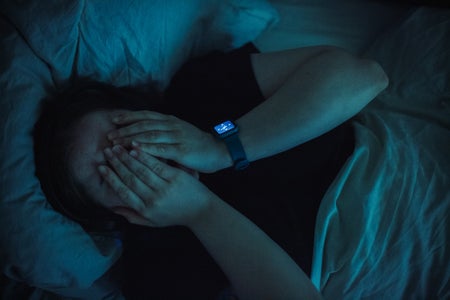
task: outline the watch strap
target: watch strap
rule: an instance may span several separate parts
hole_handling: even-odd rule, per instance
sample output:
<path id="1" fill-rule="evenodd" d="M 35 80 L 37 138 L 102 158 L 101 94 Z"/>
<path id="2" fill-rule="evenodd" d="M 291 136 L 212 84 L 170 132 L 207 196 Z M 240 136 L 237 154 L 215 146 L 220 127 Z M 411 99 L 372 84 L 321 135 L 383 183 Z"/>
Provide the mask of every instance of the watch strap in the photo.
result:
<path id="1" fill-rule="evenodd" d="M 242 170 L 249 166 L 249 162 L 247 158 L 243 147 L 239 137 L 238 134 L 233 134 L 229 136 L 222 139 L 226 144 L 234 164 L 234 168 L 237 170 Z"/>

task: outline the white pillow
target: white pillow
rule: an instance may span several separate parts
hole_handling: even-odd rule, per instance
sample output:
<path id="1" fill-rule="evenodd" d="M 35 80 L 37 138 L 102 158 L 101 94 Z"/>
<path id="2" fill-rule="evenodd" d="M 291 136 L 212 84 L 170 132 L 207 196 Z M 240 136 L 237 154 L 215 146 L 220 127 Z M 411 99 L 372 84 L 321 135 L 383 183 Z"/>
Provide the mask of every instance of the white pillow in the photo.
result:
<path id="1" fill-rule="evenodd" d="M 121 249 L 119 244 L 109 241 L 98 243 L 97 239 L 86 234 L 81 227 L 53 210 L 44 197 L 35 174 L 31 131 L 38 117 L 40 100 L 56 86 L 67 81 L 73 75 L 90 76 L 96 79 L 118 85 L 140 84 L 154 79 L 163 90 L 174 73 L 188 58 L 200 55 L 214 49 L 230 50 L 252 40 L 277 20 L 277 13 L 265 0 L 227 1 L 212 0 L 116 1 L 84 1 L 80 0 L 62 1 L 17 1 L 2 2 L 0 24 L 0 105 L 1 109 L 0 134 L 0 265 L 3 274 L 10 278 L 30 285 L 70 296 L 74 290 L 88 288 L 111 267 L 120 255 Z"/>

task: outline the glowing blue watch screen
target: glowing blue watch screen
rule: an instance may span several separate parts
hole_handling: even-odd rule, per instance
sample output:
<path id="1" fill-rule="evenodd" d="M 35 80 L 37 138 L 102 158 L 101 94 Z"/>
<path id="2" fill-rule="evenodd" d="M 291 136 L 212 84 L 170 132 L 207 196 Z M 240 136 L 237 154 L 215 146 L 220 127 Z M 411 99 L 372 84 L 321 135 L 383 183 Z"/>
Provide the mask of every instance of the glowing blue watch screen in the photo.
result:
<path id="1" fill-rule="evenodd" d="M 234 124 L 230 121 L 226 121 L 214 127 L 215 131 L 220 135 L 234 129 L 235 128 Z"/>

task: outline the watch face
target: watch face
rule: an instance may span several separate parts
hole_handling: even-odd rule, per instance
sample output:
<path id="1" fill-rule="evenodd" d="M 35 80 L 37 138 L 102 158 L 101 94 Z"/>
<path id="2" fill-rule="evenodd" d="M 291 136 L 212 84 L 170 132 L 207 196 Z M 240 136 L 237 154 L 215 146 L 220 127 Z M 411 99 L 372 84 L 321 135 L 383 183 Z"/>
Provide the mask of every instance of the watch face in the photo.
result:
<path id="1" fill-rule="evenodd" d="M 221 135 L 230 131 L 234 129 L 235 129 L 235 125 L 230 121 L 226 121 L 220 124 L 215 126 L 214 128 L 216 132 L 220 135 Z"/>

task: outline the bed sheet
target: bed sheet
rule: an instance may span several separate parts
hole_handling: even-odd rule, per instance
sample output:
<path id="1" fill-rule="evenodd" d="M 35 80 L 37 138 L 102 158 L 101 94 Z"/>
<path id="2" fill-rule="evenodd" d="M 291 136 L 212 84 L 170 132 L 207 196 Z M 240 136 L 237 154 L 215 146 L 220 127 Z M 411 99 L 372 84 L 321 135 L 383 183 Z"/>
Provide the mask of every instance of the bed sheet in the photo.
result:
<path id="1" fill-rule="evenodd" d="M 312 279 L 314 283 L 322 292 L 326 299 L 450 299 L 450 293 L 450 134 L 450 10 L 420 7 L 415 9 L 404 21 L 376 40 L 364 54 L 379 61 L 390 78 L 390 86 L 357 116 L 355 121 L 356 141 L 355 153 L 346 163 L 324 197 L 317 217 Z"/>

